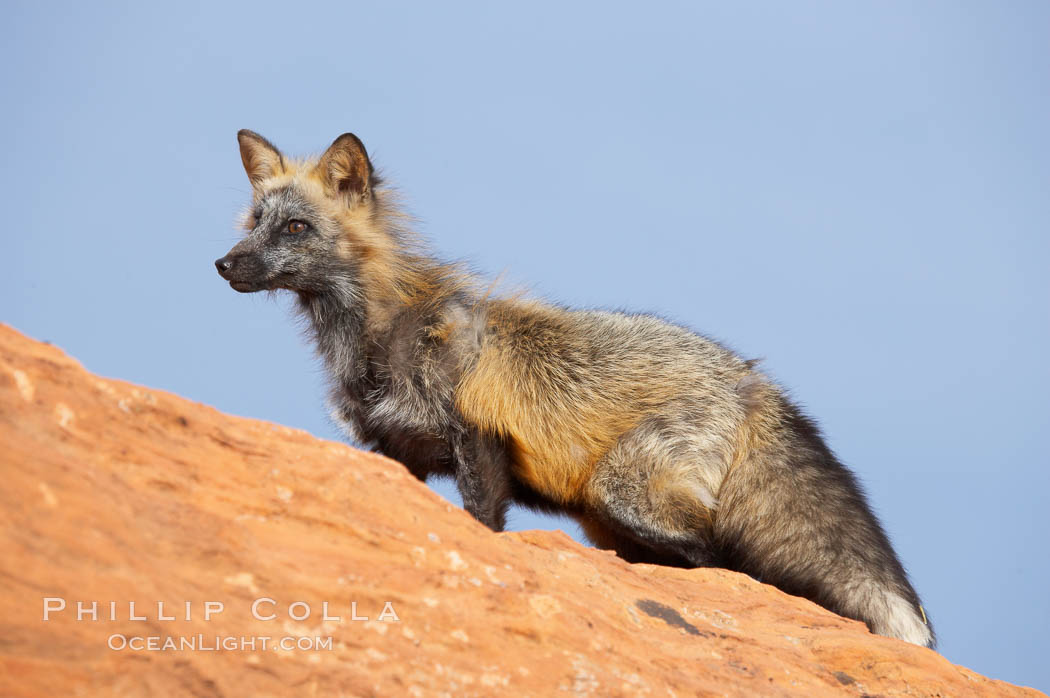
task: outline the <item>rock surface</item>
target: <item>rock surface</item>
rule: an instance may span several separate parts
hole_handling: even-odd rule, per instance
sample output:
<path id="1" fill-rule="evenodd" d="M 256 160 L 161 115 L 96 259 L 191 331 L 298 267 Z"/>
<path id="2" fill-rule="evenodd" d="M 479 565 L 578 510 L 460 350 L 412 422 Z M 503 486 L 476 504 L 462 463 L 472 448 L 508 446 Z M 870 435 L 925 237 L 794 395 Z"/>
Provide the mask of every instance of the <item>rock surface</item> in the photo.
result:
<path id="1" fill-rule="evenodd" d="M 0 522 L 0 696 L 77 695 L 340 695 L 429 696 L 574 694 L 599 696 L 786 695 L 1031 696 L 1039 693 L 980 676 L 929 650 L 869 634 L 864 626 L 728 570 L 685 570 L 626 564 L 610 553 L 584 548 L 561 533 L 492 533 L 427 489 L 396 462 L 273 424 L 234 417 L 166 393 L 94 376 L 58 350 L 0 325 Z M 271 637 L 265 649 L 206 649 L 252 637 Z M 199 649 L 111 649 L 151 642 L 160 648 L 195 641 Z M 44 618 L 45 598 L 64 600 L 66 607 Z M 296 649 L 316 638 L 331 638 L 330 648 Z M 208 601 L 224 605 L 205 620 Z M 283 637 L 292 638 L 292 648 L 271 647 Z"/>

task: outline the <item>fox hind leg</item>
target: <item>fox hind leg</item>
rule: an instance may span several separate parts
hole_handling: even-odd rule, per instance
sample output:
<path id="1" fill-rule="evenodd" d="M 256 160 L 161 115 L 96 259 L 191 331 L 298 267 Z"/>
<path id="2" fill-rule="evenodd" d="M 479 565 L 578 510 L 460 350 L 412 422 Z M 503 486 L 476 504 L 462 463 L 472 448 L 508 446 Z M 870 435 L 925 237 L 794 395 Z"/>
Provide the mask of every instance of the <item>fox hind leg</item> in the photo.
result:
<path id="1" fill-rule="evenodd" d="M 610 451 L 598 463 L 586 489 L 588 504 L 586 514 L 591 523 L 583 523 L 585 532 L 594 536 L 596 544 L 616 549 L 624 559 L 692 567 L 712 566 L 720 564 L 710 542 L 713 510 L 716 503 L 704 474 L 705 462 L 713 470 L 718 470 L 717 455 L 708 452 L 686 437 L 671 418 L 653 417 L 623 435 Z"/>
<path id="2" fill-rule="evenodd" d="M 658 550 L 639 542 L 638 538 L 618 526 L 591 516 L 578 516 L 577 521 L 588 539 L 599 549 L 614 551 L 619 557 L 629 563 L 639 563 L 688 568 L 694 566 L 681 555 L 664 550 Z"/>

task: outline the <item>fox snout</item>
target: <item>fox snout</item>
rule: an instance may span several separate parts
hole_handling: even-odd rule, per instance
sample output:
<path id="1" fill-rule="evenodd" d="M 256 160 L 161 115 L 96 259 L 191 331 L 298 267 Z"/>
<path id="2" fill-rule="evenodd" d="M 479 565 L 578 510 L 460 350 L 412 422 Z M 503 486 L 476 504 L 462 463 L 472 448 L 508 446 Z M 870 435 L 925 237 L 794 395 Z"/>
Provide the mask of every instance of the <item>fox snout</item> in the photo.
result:
<path id="1" fill-rule="evenodd" d="M 238 292 L 247 293 L 267 289 L 270 274 L 258 253 L 239 251 L 236 246 L 225 256 L 215 261 L 215 266 L 220 276 L 229 282 L 231 287 Z"/>

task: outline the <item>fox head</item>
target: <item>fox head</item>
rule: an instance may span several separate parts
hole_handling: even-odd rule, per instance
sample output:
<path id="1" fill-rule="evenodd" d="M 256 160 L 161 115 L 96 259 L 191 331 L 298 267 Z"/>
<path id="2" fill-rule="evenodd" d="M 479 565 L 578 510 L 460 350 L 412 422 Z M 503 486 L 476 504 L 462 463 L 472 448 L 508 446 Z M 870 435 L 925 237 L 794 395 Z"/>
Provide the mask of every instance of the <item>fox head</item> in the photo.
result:
<path id="1" fill-rule="evenodd" d="M 338 137 L 320 158 L 298 161 L 288 159 L 265 138 L 249 130 L 238 132 L 241 159 L 253 188 L 252 207 L 245 220 L 246 236 L 214 264 L 220 275 L 238 292 L 287 289 L 305 294 L 326 292 L 336 283 L 355 284 L 364 264 L 379 260 L 391 251 L 392 240 L 378 223 L 380 210 L 375 187 L 378 181 L 363 144 L 354 134 L 346 133 Z"/>

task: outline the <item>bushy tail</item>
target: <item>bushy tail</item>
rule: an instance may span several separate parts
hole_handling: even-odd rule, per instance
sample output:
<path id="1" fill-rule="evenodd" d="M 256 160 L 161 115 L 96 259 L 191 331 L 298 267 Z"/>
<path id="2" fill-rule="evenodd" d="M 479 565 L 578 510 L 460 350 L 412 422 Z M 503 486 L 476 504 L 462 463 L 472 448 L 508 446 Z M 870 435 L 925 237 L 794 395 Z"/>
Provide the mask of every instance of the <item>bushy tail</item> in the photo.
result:
<path id="1" fill-rule="evenodd" d="M 852 590 L 844 596 L 844 608 L 839 613 L 865 621 L 873 633 L 904 640 L 916 644 L 932 648 L 935 644 L 935 636 L 926 616 L 923 608 L 917 599 L 911 600 L 897 591 L 881 585 L 875 580 L 862 581 Z"/>
<path id="2" fill-rule="evenodd" d="M 730 566 L 796 595 L 804 596 L 840 614 L 865 622 L 872 632 L 933 648 L 936 639 L 923 607 L 889 541 L 852 474 L 834 458 L 813 424 L 790 405 L 789 420 L 776 442 L 752 451 L 728 473 L 718 495 L 719 505 L 714 524 L 715 542 Z"/>

